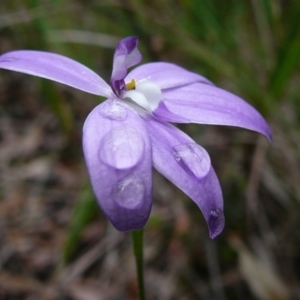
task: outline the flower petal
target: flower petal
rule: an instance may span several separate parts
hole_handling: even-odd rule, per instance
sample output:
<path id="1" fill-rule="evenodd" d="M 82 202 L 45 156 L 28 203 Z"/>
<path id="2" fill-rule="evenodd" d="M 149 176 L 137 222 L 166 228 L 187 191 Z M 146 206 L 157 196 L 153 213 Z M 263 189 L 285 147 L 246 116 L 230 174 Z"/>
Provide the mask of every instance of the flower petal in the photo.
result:
<path id="1" fill-rule="evenodd" d="M 151 112 L 151 107 L 145 96 L 143 94 L 136 90 L 128 90 L 130 91 L 125 91 L 122 95 L 122 99 L 127 102 L 132 102 L 136 104 L 140 107 L 150 112 Z"/>
<path id="2" fill-rule="evenodd" d="M 216 87 L 198 83 L 197 83 L 186 86 L 167 90 L 163 90 L 163 100 L 169 110 L 174 113 L 182 116 L 191 122 L 203 124 L 225 125 L 241 127 L 258 132 L 266 136 L 270 142 L 272 139 L 272 133 L 267 123 L 256 109 L 242 99 L 226 91 Z"/>
<path id="3" fill-rule="evenodd" d="M 111 79 L 111 84 L 112 88 L 117 95 L 120 95 L 120 91 L 125 87 L 124 79 L 127 74 L 127 70 L 134 65 L 138 64 L 142 60 L 142 56 L 137 47 L 138 41 L 138 37 L 128 37 L 121 40 L 117 46 L 114 54 L 113 67 Z"/>
<path id="4" fill-rule="evenodd" d="M 190 197 L 198 206 L 202 212 L 209 228 L 211 238 L 215 237 L 222 231 L 224 226 L 223 203 L 222 193 L 219 182 L 211 165 L 209 156 L 205 149 L 195 143 L 192 139 L 172 125 L 160 121 L 148 116 L 145 120 L 147 124 L 148 131 L 150 135 L 152 144 L 153 165 L 159 172 L 172 182 Z"/>
<path id="5" fill-rule="evenodd" d="M 174 64 L 161 62 L 155 62 L 153 63 L 148 63 L 140 66 L 134 69 L 126 76 L 125 81 L 129 83 L 132 79 L 137 81 L 137 82 L 145 80 L 153 81 L 155 83 L 162 89 L 164 89 L 183 86 L 192 83 L 199 82 L 210 85 L 214 85 L 204 77 L 195 73 L 190 72 Z"/>
<path id="6" fill-rule="evenodd" d="M 104 80 L 91 70 L 83 65 L 67 57 L 57 54 L 39 51 L 20 50 L 6 53 L 0 56 L 0 68 L 16 71 L 53 80 L 93 94 L 110 97 L 112 92 L 110 87 Z"/>
<path id="7" fill-rule="evenodd" d="M 144 81 L 138 84 L 137 84 L 135 89 L 141 93 L 145 96 L 148 102 L 151 109 L 151 111 L 155 110 L 158 106 L 162 98 L 162 92 L 161 90 L 157 85 L 150 81 Z"/>
<path id="8" fill-rule="evenodd" d="M 150 213 L 152 202 L 152 168 L 151 145 L 147 130 L 143 121 L 133 110 L 122 103 L 118 100 L 109 99 L 95 108 L 89 115 L 85 122 L 83 130 L 83 148 L 86 162 L 95 195 L 101 207 L 114 226 L 121 231 L 134 230 L 142 228 L 147 221 Z"/>
<path id="9" fill-rule="evenodd" d="M 157 108 L 153 111 L 153 115 L 159 119 L 159 120 L 164 121 L 178 123 L 189 123 L 189 120 L 182 116 L 172 113 L 166 106 L 163 101 L 160 101 L 160 102 Z"/>

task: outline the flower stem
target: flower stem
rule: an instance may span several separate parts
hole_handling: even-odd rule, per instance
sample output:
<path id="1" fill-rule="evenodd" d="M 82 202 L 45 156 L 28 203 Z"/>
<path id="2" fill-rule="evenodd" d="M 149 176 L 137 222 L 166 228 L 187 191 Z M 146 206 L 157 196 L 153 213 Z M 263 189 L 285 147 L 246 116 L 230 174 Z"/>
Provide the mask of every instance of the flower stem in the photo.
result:
<path id="1" fill-rule="evenodd" d="M 139 299 L 141 300 L 145 300 L 144 282 L 143 263 L 143 227 L 142 229 L 134 231 L 131 232 L 134 253 L 136 265 L 137 274 L 139 291 Z"/>

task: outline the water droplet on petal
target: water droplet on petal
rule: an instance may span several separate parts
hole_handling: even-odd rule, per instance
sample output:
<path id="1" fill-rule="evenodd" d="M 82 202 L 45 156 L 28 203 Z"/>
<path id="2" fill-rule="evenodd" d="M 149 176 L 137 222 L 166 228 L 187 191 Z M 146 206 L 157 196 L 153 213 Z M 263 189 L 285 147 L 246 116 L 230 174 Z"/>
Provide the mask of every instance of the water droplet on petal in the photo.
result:
<path id="1" fill-rule="evenodd" d="M 127 112 L 125 108 L 120 104 L 116 101 L 112 102 L 111 101 L 107 101 L 107 103 L 103 103 L 100 110 L 99 108 L 99 111 L 100 115 L 111 120 L 122 121 L 126 119 L 127 117 Z"/>
<path id="2" fill-rule="evenodd" d="M 173 147 L 173 155 L 176 160 L 187 173 L 194 176 L 199 179 L 201 179 L 207 175 L 210 169 L 211 165 L 210 157 L 204 148 L 195 143 L 189 143 L 187 144 L 183 144 Z"/>
<path id="3" fill-rule="evenodd" d="M 115 197 L 116 202 L 121 206 L 129 209 L 133 209 L 135 208 L 142 203 L 145 195 L 145 190 L 146 192 L 145 186 L 141 178 L 137 176 L 127 176 L 120 181 L 116 184 L 114 189 Z"/>
<path id="4" fill-rule="evenodd" d="M 210 233 L 210 237 L 213 238 L 220 234 L 224 227 L 225 222 L 225 218 L 223 212 L 220 208 L 215 208 L 217 209 L 212 209 L 209 214 L 208 223 L 208 225 Z"/>
<path id="5" fill-rule="evenodd" d="M 139 163 L 143 156 L 144 152 L 144 141 L 140 133 L 133 128 L 129 127 L 117 127 L 110 131 L 103 137 L 99 146 L 98 156 L 100 161 L 111 167 L 118 169 L 127 169 L 131 168 L 135 166 Z"/>

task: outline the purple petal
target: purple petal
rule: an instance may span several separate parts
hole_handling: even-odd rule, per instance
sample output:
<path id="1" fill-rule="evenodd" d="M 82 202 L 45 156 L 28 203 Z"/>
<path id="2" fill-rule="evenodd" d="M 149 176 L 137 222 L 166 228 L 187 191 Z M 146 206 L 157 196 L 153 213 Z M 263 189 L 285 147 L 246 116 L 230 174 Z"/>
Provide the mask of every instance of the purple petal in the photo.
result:
<path id="1" fill-rule="evenodd" d="M 151 145 L 147 130 L 143 121 L 132 109 L 122 103 L 118 100 L 109 99 L 95 108 L 89 115 L 85 122 L 83 130 L 83 148 L 86 162 L 95 195 L 101 207 L 114 226 L 121 231 L 134 230 L 142 228 L 147 221 L 150 213 L 152 202 L 152 168 Z"/>
<path id="2" fill-rule="evenodd" d="M 16 71 L 53 80 L 93 94 L 110 97 L 112 92 L 110 87 L 104 80 L 91 70 L 83 65 L 69 58 L 57 54 L 39 51 L 20 50 L 6 53 L 0 56 L 0 68 Z"/>
<path id="3" fill-rule="evenodd" d="M 266 136 L 270 142 L 272 139 L 272 133 L 267 123 L 257 110 L 242 99 L 226 91 L 216 87 L 198 83 L 182 87 L 163 91 L 163 100 L 169 110 L 174 113 L 182 116 L 191 122 L 203 124 L 225 125 L 241 127 L 258 132 Z"/>
<path id="4" fill-rule="evenodd" d="M 125 87 L 124 78 L 126 77 L 128 68 L 129 68 L 137 64 L 142 61 L 142 56 L 137 47 L 138 41 L 138 37 L 128 37 L 121 40 L 117 46 L 114 55 L 113 65 L 113 69 L 111 79 L 111 84 L 112 88 L 117 95 L 119 95 L 121 90 Z"/>
<path id="5" fill-rule="evenodd" d="M 131 71 L 127 76 L 125 80 L 126 82 L 130 82 L 133 79 L 137 81 L 143 80 L 147 80 L 152 81 L 158 85 L 162 89 L 177 87 L 197 82 L 199 82 L 210 85 L 214 85 L 204 77 L 199 75 L 195 73 L 190 72 L 174 64 L 161 62 L 155 62 L 153 63 L 148 63 L 140 66 Z"/>
<path id="6" fill-rule="evenodd" d="M 160 101 L 160 102 L 157 108 L 153 111 L 153 115 L 159 119 L 159 120 L 164 121 L 172 122 L 177 123 L 189 123 L 189 120 L 182 116 L 172 113 L 166 106 L 163 101 Z"/>
<path id="7" fill-rule="evenodd" d="M 207 153 L 202 147 L 198 145 L 189 137 L 175 127 L 167 123 L 161 122 L 148 116 L 145 120 L 147 124 L 148 131 L 151 137 L 152 145 L 153 165 L 158 171 L 188 195 L 198 206 L 202 212 L 209 228 L 211 238 L 215 237 L 222 231 L 224 226 L 223 203 L 222 193 L 219 182 L 211 165 L 209 157 Z"/>

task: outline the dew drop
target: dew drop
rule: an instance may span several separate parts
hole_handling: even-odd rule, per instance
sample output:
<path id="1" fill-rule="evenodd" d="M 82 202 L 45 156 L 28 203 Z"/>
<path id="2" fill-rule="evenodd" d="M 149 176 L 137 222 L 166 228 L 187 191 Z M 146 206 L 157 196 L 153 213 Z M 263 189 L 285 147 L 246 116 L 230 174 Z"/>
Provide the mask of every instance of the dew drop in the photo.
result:
<path id="1" fill-rule="evenodd" d="M 133 128 L 129 127 L 116 127 L 110 131 L 102 138 L 99 149 L 98 154 L 100 161 L 109 166 L 113 168 L 120 169 L 126 169 L 134 167 L 142 158 L 144 153 L 144 141 L 140 133 Z"/>
<path id="2" fill-rule="evenodd" d="M 173 147 L 173 155 L 176 160 L 186 172 L 190 174 L 195 176 L 196 178 L 201 179 L 206 176 L 210 169 L 211 165 L 210 157 L 204 148 L 195 143 L 190 143 L 186 144 L 181 144 Z"/>
<path id="3" fill-rule="evenodd" d="M 217 209 L 212 209 L 209 214 L 208 223 L 208 225 L 210 233 L 210 237 L 213 238 L 220 234 L 224 227 L 225 222 L 225 218 L 223 212 L 220 208 L 215 208 Z"/>
<path id="4" fill-rule="evenodd" d="M 114 188 L 116 202 L 121 206 L 129 209 L 133 209 L 135 208 L 142 203 L 145 195 L 145 190 L 146 192 L 145 186 L 141 178 L 137 176 L 128 176 L 119 181 L 115 186 L 115 190 Z"/>
<path id="5" fill-rule="evenodd" d="M 127 117 L 127 112 L 125 108 L 117 102 L 115 101 L 113 102 L 107 101 L 107 103 L 102 104 L 100 111 L 99 109 L 99 114 L 102 116 L 111 120 L 122 121 L 126 119 Z"/>

